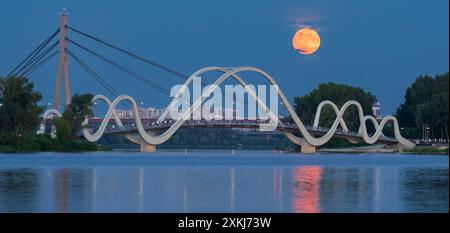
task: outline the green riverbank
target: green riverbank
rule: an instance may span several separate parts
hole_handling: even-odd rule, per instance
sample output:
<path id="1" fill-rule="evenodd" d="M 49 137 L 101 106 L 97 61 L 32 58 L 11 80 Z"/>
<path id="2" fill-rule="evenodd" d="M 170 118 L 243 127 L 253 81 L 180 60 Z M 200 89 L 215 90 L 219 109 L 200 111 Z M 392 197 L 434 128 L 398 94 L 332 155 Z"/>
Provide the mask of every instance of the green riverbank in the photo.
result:
<path id="1" fill-rule="evenodd" d="M 0 138 L 0 153 L 4 153 L 43 152 L 72 152 L 95 151 L 110 151 L 112 148 L 100 145 L 83 140 L 63 140 L 51 138 L 50 136 L 44 135 L 37 135 L 35 136 L 21 139 L 19 142 L 13 142 L 10 140 L 4 138 Z"/>
<path id="2" fill-rule="evenodd" d="M 407 153 L 424 154 L 447 154 L 448 156 L 449 152 L 449 148 L 447 147 L 443 148 L 433 147 L 416 147 L 418 148 L 408 149 L 403 151 L 403 153 Z"/>

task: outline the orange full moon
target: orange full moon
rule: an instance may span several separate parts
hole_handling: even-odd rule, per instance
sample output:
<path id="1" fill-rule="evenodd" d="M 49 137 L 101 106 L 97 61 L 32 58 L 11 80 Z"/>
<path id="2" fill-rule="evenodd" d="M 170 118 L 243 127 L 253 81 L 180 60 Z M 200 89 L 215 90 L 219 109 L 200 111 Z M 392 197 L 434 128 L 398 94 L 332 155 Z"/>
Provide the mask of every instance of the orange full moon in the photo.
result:
<path id="1" fill-rule="evenodd" d="M 320 45 L 320 38 L 317 32 L 314 30 L 310 28 L 302 28 L 295 33 L 292 43 L 294 48 L 299 51 L 299 53 L 307 55 L 311 54 L 317 51 Z"/>

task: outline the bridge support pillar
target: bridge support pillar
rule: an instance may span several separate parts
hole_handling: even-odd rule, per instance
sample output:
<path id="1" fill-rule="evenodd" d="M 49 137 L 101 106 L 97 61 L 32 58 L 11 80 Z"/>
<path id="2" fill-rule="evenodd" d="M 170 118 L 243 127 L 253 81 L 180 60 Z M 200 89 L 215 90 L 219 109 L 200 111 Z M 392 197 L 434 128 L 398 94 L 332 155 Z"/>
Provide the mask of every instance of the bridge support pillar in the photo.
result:
<path id="1" fill-rule="evenodd" d="M 286 132 L 284 132 L 284 134 L 288 140 L 295 144 L 300 146 L 301 152 L 302 153 L 315 153 L 316 151 L 316 146 L 313 145 L 308 142 L 303 138 L 295 138 L 293 134 Z"/>
<path id="2" fill-rule="evenodd" d="M 140 144 L 140 152 L 155 152 L 156 150 L 156 145 L 154 145 L 143 142 L 143 143 Z"/>
<path id="3" fill-rule="evenodd" d="M 316 147 L 306 142 L 305 142 L 303 143 L 302 143 L 300 147 L 301 147 L 301 153 L 315 153 L 316 151 Z"/>

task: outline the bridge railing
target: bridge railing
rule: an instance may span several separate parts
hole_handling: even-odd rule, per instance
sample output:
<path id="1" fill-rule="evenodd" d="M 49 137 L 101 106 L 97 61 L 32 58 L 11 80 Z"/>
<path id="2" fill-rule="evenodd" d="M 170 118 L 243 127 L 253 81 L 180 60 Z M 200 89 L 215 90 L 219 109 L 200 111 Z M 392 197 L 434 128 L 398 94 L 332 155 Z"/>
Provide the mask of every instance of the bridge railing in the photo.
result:
<path id="1" fill-rule="evenodd" d="M 258 128 L 261 123 L 266 123 L 266 121 L 260 120 L 207 120 L 204 119 L 200 120 L 188 120 L 183 123 L 183 127 L 210 126 L 227 126 L 239 128 L 239 126 L 247 128 L 253 127 Z M 146 130 L 165 128 L 169 127 L 175 122 L 172 120 L 167 120 L 160 122 L 156 121 L 156 119 L 150 120 L 146 119 L 143 124 L 143 125 Z M 136 130 L 136 125 L 133 123 L 129 124 L 125 123 L 124 126 L 126 128 L 119 128 L 112 120 L 110 124 L 106 129 L 106 133 L 117 133 Z M 358 132 L 348 131 L 341 129 L 337 129 L 335 133 L 339 135 L 362 138 L 362 133 Z M 328 132 L 329 128 L 325 127 L 317 126 L 306 125 L 307 130 L 312 131 L 324 133 Z M 279 122 L 279 129 L 287 129 L 296 130 L 297 126 L 293 123 L 285 123 Z M 391 138 L 381 134 L 379 140 L 396 142 L 395 138 Z M 92 122 L 89 124 L 93 126 L 97 124 Z M 96 119 L 96 121 L 100 120 L 101 123 L 101 119 Z M 94 130 L 90 130 L 91 132 Z"/>

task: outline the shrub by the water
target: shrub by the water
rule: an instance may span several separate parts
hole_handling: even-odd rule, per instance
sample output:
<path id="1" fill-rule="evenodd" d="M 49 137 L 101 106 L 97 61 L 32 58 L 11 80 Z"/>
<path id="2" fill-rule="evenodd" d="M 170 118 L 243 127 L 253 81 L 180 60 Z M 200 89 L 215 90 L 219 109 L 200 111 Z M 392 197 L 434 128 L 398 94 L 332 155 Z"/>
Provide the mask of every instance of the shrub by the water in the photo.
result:
<path id="1" fill-rule="evenodd" d="M 105 147 L 83 140 L 73 140 L 57 139 L 53 139 L 49 136 L 45 135 L 35 135 L 35 136 L 23 138 L 18 144 L 5 144 L 9 140 L 0 139 L 0 152 L 6 153 L 23 152 L 32 152 L 47 151 L 70 152 L 89 151 L 110 150 L 110 148 Z"/>

